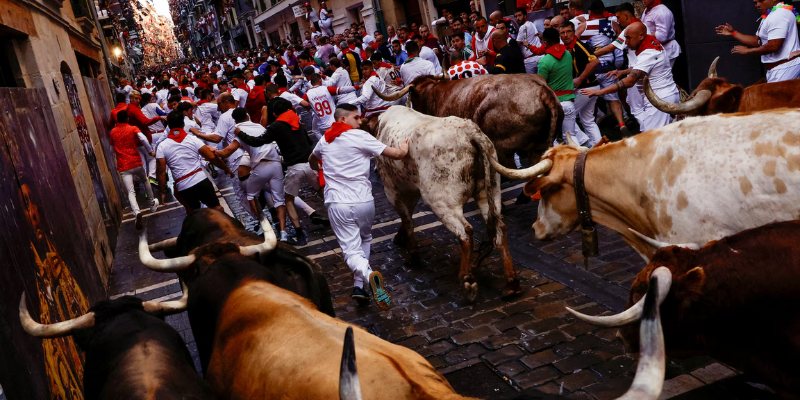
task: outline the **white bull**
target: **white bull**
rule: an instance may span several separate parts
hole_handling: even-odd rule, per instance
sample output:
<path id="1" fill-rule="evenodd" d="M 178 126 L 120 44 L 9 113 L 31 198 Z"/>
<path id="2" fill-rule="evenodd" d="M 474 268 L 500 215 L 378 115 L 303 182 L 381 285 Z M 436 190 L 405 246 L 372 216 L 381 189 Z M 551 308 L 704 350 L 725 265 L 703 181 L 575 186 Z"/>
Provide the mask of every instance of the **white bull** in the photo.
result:
<path id="1" fill-rule="evenodd" d="M 471 120 L 455 117 L 443 118 L 428 116 L 402 106 L 394 106 L 370 122 L 370 129 L 380 141 L 390 146 L 399 146 L 405 139 L 410 139 L 409 156 L 402 160 L 390 160 L 383 157 L 378 158 L 378 170 L 385 186 L 386 196 L 401 218 L 402 224 L 394 243 L 414 249 L 416 244 L 413 235 L 413 210 L 421 196 L 446 228 L 457 236 L 461 244 L 461 255 L 459 275 L 469 300 L 473 300 L 477 294 L 477 283 L 471 273 L 473 242 L 473 228 L 463 215 L 463 207 L 471 197 L 475 199 L 487 226 L 488 235 L 501 252 L 507 284 L 503 292 L 504 298 L 520 293 L 519 283 L 508 248 L 506 230 L 502 217 L 499 178 L 492 166 L 496 161 L 496 153 L 493 144 Z"/>

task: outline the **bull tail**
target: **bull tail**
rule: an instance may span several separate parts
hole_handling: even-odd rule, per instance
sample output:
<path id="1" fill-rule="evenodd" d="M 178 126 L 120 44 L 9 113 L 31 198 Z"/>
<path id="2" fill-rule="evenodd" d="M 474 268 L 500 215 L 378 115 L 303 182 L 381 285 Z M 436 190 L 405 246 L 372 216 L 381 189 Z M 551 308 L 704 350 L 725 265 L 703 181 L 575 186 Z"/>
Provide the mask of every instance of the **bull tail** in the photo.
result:
<path id="1" fill-rule="evenodd" d="M 481 190 L 486 195 L 489 210 L 486 219 L 487 232 L 487 236 L 492 239 L 492 243 L 497 243 L 496 236 L 497 236 L 498 224 L 502 224 L 502 219 L 500 214 L 499 195 L 496 170 L 492 167 L 495 164 L 499 165 L 495 148 L 489 138 L 478 129 L 476 129 L 470 140 L 476 150 L 476 160 L 483 168 L 484 176 L 483 187 L 476 187 L 476 196 Z"/>

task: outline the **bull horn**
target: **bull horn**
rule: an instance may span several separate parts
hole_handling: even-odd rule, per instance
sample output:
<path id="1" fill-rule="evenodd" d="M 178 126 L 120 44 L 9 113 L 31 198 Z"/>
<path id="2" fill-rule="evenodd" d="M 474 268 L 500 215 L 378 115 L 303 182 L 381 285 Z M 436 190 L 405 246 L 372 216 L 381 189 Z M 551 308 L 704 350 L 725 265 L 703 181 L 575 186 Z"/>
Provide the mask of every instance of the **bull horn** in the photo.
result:
<path id="1" fill-rule="evenodd" d="M 643 314 L 645 303 L 645 297 L 626 310 L 618 314 L 606 316 L 590 316 L 566 307 L 567 310 L 579 319 L 594 325 L 605 327 L 616 327 L 624 325 L 640 320 Z M 672 275 L 669 269 L 665 267 L 657 267 L 651 275 L 657 277 L 659 298 L 657 303 L 660 305 L 669 292 L 672 279 Z"/>
<path id="2" fill-rule="evenodd" d="M 374 93 L 380 98 L 385 101 L 396 101 L 400 99 L 408 93 L 412 86 L 413 85 L 409 85 L 394 93 L 389 94 L 385 94 L 378 90 L 374 90 Z"/>
<path id="3" fill-rule="evenodd" d="M 94 312 L 89 312 L 81 316 L 66 321 L 49 324 L 41 324 L 32 319 L 28 311 L 24 291 L 20 299 L 19 310 L 19 315 L 21 324 L 25 332 L 32 336 L 48 338 L 61 337 L 69 335 L 76 330 L 90 328 L 94 326 L 95 322 L 95 316 Z"/>
<path id="4" fill-rule="evenodd" d="M 697 250 L 701 247 L 697 244 L 693 243 L 687 243 L 673 244 L 656 240 L 645 235 L 631 228 L 628 228 L 629 231 L 648 244 L 656 249 L 673 246 L 685 248 L 686 249 Z"/>
<path id="5" fill-rule="evenodd" d="M 657 299 L 662 298 L 659 275 L 654 273 L 651 277 L 647 293 L 645 297 L 643 316 L 640 326 L 640 354 L 636 374 L 628 391 L 618 399 L 626 400 L 658 399 L 662 391 L 665 375 L 665 352 L 664 339 L 659 310 L 660 303 Z"/>
<path id="6" fill-rule="evenodd" d="M 157 243 L 149 244 L 148 248 L 149 248 L 150 252 L 154 252 L 176 247 L 177 243 L 177 237 L 173 237 L 175 238 L 166 239 Z"/>
<path id="7" fill-rule="evenodd" d="M 182 295 L 180 299 L 172 301 L 165 301 L 161 302 L 157 301 L 143 301 L 142 304 L 144 310 L 149 313 L 160 315 L 169 315 L 179 313 L 187 309 L 188 301 L 188 288 L 185 282 L 181 281 Z"/>
<path id="8" fill-rule="evenodd" d="M 353 330 L 352 327 L 348 326 L 345 335 L 340 368 L 339 389 L 340 400 L 361 400 L 362 398 L 357 370 Z"/>
<path id="9" fill-rule="evenodd" d="M 151 255 L 147 241 L 146 229 L 140 232 L 139 237 L 139 256 L 141 263 L 151 270 L 162 272 L 178 272 L 186 269 L 196 260 L 195 256 L 191 254 L 186 256 L 168 259 L 156 259 Z"/>
<path id="10" fill-rule="evenodd" d="M 258 253 L 267 253 L 273 250 L 277 245 L 277 237 L 268 219 L 265 216 L 260 222 L 263 231 L 264 241 L 258 245 L 239 246 L 240 253 L 244 256 L 251 256 Z"/>
<path id="11" fill-rule="evenodd" d="M 564 134 L 566 137 L 567 144 L 572 147 L 574 147 L 580 150 L 588 150 L 588 148 L 584 146 L 582 146 L 576 142 L 575 141 L 570 132 L 565 132 Z"/>
<path id="12" fill-rule="evenodd" d="M 718 77 L 717 70 L 717 65 L 719 61 L 720 57 L 718 55 L 713 61 L 710 66 L 708 72 L 708 78 L 716 78 Z"/>
<path id="13" fill-rule="evenodd" d="M 666 113 L 673 114 L 688 114 L 698 109 L 708 102 L 712 96 L 712 92 L 708 90 L 701 90 L 694 95 L 691 99 L 681 103 L 670 103 L 663 100 L 653 91 L 648 78 L 644 77 L 644 91 L 647 98 L 654 107 Z"/>
<path id="14" fill-rule="evenodd" d="M 546 158 L 540 161 L 535 165 L 524 169 L 513 169 L 505 167 L 497 161 L 495 157 L 488 157 L 494 169 L 502 175 L 508 178 L 516 180 L 530 180 L 547 173 L 553 167 L 553 160 Z"/>

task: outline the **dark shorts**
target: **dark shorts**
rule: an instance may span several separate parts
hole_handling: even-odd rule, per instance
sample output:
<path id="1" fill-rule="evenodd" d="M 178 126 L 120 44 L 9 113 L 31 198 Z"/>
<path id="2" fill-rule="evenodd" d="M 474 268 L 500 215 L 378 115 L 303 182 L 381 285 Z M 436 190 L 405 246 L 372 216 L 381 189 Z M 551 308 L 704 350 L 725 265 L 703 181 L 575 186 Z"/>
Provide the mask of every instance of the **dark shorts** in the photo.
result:
<path id="1" fill-rule="evenodd" d="M 211 208 L 219 206 L 219 201 L 217 197 L 213 186 L 209 179 L 206 178 L 199 183 L 181 191 L 176 192 L 175 196 L 183 205 L 191 209 L 200 209 L 201 203 L 206 205 L 206 207 Z"/>

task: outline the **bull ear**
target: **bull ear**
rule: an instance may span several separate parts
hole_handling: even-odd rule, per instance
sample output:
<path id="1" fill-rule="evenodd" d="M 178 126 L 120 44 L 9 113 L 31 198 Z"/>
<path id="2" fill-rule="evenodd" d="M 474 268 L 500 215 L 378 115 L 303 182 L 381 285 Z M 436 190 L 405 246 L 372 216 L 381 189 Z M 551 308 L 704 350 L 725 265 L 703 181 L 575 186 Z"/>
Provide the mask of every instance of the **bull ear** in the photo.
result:
<path id="1" fill-rule="evenodd" d="M 701 293 L 706 281 L 706 275 L 703 266 L 697 266 L 688 271 L 679 278 L 682 284 L 681 286 L 686 288 L 693 293 Z"/>
<path id="2" fill-rule="evenodd" d="M 732 113 L 738 111 L 740 102 L 743 96 L 744 88 L 738 85 L 731 85 L 727 87 L 719 89 L 711 98 L 709 101 L 708 108 L 723 113 Z"/>
<path id="3" fill-rule="evenodd" d="M 549 179 L 545 175 L 545 177 L 538 178 L 530 181 L 526 183 L 523 189 L 523 193 L 528 196 L 533 196 L 543 188 L 547 187 L 550 183 Z"/>

